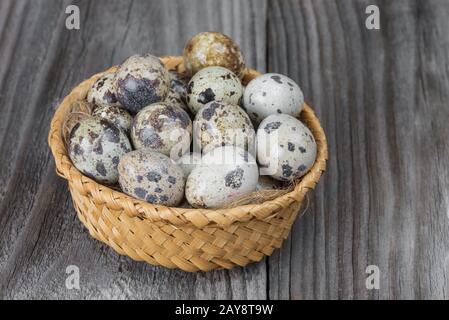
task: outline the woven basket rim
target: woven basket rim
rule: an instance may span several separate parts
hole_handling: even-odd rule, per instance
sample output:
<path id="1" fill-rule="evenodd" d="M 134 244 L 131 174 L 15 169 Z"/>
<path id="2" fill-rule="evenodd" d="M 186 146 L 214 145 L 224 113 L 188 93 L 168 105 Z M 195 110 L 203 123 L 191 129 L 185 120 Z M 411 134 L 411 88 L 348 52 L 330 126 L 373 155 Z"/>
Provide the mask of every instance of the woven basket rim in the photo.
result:
<path id="1" fill-rule="evenodd" d="M 95 202 L 102 203 L 107 202 L 110 207 L 123 210 L 131 217 L 138 217 L 142 219 L 147 219 L 152 222 L 165 221 L 175 225 L 183 225 L 191 222 L 197 227 L 203 227 L 215 223 L 222 226 L 229 225 L 237 221 L 248 221 L 252 219 L 267 220 L 278 212 L 296 202 L 301 202 L 307 192 L 315 187 L 325 169 L 328 156 L 327 140 L 323 129 L 314 111 L 306 103 L 301 114 L 300 118 L 312 132 L 317 143 L 317 158 L 310 171 L 302 177 L 300 181 L 292 191 L 272 200 L 268 200 L 259 204 L 250 204 L 224 209 L 204 209 L 169 207 L 153 204 L 139 200 L 101 184 L 82 174 L 72 163 L 69 157 L 63 140 L 62 127 L 72 101 L 84 99 L 89 88 L 104 72 L 113 71 L 115 67 L 96 74 L 80 83 L 65 97 L 57 108 L 51 122 L 48 138 L 48 142 L 55 160 L 57 174 L 68 181 L 70 188 L 75 188 L 83 194 L 90 194 Z M 176 69 L 180 72 L 184 71 L 182 57 L 166 56 L 160 58 L 168 69 Z M 261 74 L 255 70 L 246 68 L 243 82 L 247 77 L 252 78 Z"/>

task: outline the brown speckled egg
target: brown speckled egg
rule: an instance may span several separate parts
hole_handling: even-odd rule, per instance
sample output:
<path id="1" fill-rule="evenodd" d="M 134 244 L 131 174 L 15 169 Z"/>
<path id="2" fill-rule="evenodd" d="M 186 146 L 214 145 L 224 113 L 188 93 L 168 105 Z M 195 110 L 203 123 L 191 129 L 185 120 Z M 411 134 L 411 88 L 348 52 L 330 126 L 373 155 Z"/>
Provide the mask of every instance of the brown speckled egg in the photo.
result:
<path id="1" fill-rule="evenodd" d="M 92 118 L 87 118 L 82 120 L 74 126 L 70 134 L 68 145 L 69 155 L 75 167 L 87 176 L 92 178 L 101 183 L 110 184 L 116 183 L 118 179 L 118 174 L 117 167 L 121 158 L 127 153 L 131 151 L 131 145 L 128 139 L 124 133 L 114 125 L 104 119 Z"/>
<path id="2" fill-rule="evenodd" d="M 255 133 L 254 128 L 247 114 L 237 105 L 214 101 L 208 104 L 199 111 L 195 118 L 193 140 L 196 149 L 201 149 L 202 153 L 206 153 L 217 147 L 224 146 L 237 146 L 254 154 Z"/>
<path id="3" fill-rule="evenodd" d="M 296 178 L 301 177 L 308 172 L 313 165 L 315 161 L 317 153 L 317 145 L 313 136 L 309 129 L 297 119 L 287 114 L 276 114 L 266 117 L 260 124 L 257 133 L 257 155 L 259 163 L 261 166 L 261 174 L 269 175 L 278 180 L 283 181 L 292 181 Z"/>
<path id="4" fill-rule="evenodd" d="M 193 114 L 196 114 L 203 106 L 212 101 L 226 102 L 231 104 L 238 105 L 242 97 L 243 91 L 242 84 L 236 75 L 227 69 L 220 67 L 208 67 L 198 72 L 190 81 L 187 88 L 187 102 L 190 109 Z"/>
<path id="5" fill-rule="evenodd" d="M 211 66 L 222 66 L 232 71 L 240 77 L 242 77 L 245 66 L 244 58 L 239 48 L 231 38 L 221 33 L 215 32 L 203 32 L 196 35 L 188 41 L 184 49 L 183 55 L 184 59 L 184 64 L 189 74 L 193 75 L 203 68 Z"/>
<path id="6" fill-rule="evenodd" d="M 257 163 L 253 157 L 241 148 L 230 146 L 216 148 L 202 157 L 202 163 L 194 168 L 188 177 L 185 190 L 186 198 L 191 205 L 196 208 L 218 208 L 234 201 L 256 190 L 259 174 Z"/>
<path id="7" fill-rule="evenodd" d="M 127 59 L 117 70 L 115 78 L 115 84 L 118 100 L 130 113 L 135 114 L 145 107 L 153 103 L 163 101 L 167 94 L 169 87 L 169 74 L 165 67 L 157 57 L 148 54 L 146 55 L 134 55 Z"/>
<path id="8" fill-rule="evenodd" d="M 133 119 L 131 115 L 124 109 L 119 107 L 111 106 L 101 106 L 94 108 L 91 116 L 104 119 L 112 123 L 122 130 L 127 134 L 129 134 L 132 125 Z"/>
<path id="9" fill-rule="evenodd" d="M 122 105 L 120 103 L 117 99 L 116 95 L 116 91 L 114 81 L 115 73 L 111 72 L 107 72 L 100 77 L 92 86 L 89 91 L 87 97 L 87 101 L 95 105 L 100 106 L 114 106 L 118 107 Z"/>
<path id="10" fill-rule="evenodd" d="M 142 149 L 128 153 L 122 158 L 118 167 L 120 186 L 125 193 L 136 198 L 155 204 L 160 204 L 168 206 L 175 206 L 179 204 L 183 198 L 184 194 L 185 179 L 181 168 L 165 155 L 146 149 Z"/>
<path id="11" fill-rule="evenodd" d="M 155 103 L 143 109 L 135 116 L 131 132 L 131 139 L 135 149 L 147 148 L 170 156 L 172 151 L 174 155 L 180 156 L 189 150 L 191 141 L 192 127 L 192 123 L 188 114 L 179 107 L 164 103 Z"/>

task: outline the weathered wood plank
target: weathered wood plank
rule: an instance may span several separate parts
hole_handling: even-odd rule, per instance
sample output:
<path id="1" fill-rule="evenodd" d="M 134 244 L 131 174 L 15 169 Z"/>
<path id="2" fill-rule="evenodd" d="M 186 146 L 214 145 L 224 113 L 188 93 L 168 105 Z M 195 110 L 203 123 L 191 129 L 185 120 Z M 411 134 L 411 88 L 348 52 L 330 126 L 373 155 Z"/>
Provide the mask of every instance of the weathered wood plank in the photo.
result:
<path id="1" fill-rule="evenodd" d="M 67 1 L 56 4 L 42 1 L 2 1 L 1 16 L 12 17 L 0 22 L 2 63 L 0 67 L 1 108 L 0 127 L 1 196 L 0 219 L 0 296 L 4 298 L 135 298 L 169 299 L 222 298 L 258 299 L 267 298 L 265 261 L 243 269 L 193 274 L 153 267 L 117 255 L 109 248 L 90 238 L 76 217 L 65 183 L 56 176 L 46 139 L 53 110 L 59 100 L 77 83 L 90 75 L 120 62 L 131 54 L 149 52 L 158 55 L 180 53 L 185 42 L 195 33 L 206 30 L 224 31 L 232 36 L 241 44 L 250 65 L 265 71 L 265 25 L 266 1 L 185 1 L 74 1 L 81 9 L 81 31 L 69 31 L 65 29 L 65 7 L 72 2 Z M 70 291 L 65 288 L 66 270 L 67 265 L 78 265 L 81 273 L 81 291 Z"/>
<path id="2" fill-rule="evenodd" d="M 345 299 L 448 298 L 448 169 L 443 164 L 449 156 L 448 130 L 449 108 L 449 83 L 448 79 L 449 47 L 448 21 L 449 5 L 448 1 L 270 1 L 268 21 L 268 70 L 288 74 L 300 83 L 306 94 L 306 98 L 318 112 L 329 139 L 330 158 L 328 171 L 315 192 L 311 194 L 308 213 L 295 226 L 289 243 L 276 255 L 269 260 L 270 298 L 312 299 L 317 298 Z M 370 31 L 365 28 L 365 8 L 372 3 L 379 6 L 382 18 L 381 31 Z M 366 290 L 367 265 L 377 265 L 380 269 L 380 290 Z"/>

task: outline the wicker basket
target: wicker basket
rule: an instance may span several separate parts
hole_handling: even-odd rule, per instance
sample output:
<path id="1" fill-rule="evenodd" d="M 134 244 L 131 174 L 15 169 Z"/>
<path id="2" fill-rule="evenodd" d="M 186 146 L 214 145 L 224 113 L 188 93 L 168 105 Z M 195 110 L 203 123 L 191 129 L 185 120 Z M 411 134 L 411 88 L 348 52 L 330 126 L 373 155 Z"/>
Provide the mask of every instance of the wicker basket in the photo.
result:
<path id="1" fill-rule="evenodd" d="M 133 259 L 170 268 L 178 268 L 189 272 L 206 271 L 218 268 L 231 268 L 235 266 L 245 266 L 249 263 L 259 261 L 265 256 L 270 256 L 275 248 L 280 248 L 284 239 L 286 239 L 299 212 L 301 204 L 307 191 L 314 188 L 325 168 L 328 155 L 325 135 L 316 116 L 311 108 L 307 106 L 301 114 L 301 119 L 311 130 L 318 144 L 317 160 L 309 173 L 305 175 L 293 191 L 273 200 L 258 204 L 246 205 L 229 209 L 209 210 L 205 209 L 173 208 L 143 202 L 98 183 L 82 174 L 73 165 L 68 155 L 63 139 L 62 126 L 74 101 L 84 99 L 90 87 L 102 74 L 98 74 L 81 83 L 62 101 L 53 118 L 49 135 L 49 143 L 55 160 L 57 174 L 67 180 L 77 215 L 93 237 L 107 244 L 120 254 L 127 255 Z M 181 57 L 163 57 L 161 59 L 169 69 L 184 70 Z M 247 69 L 243 80 L 245 84 L 258 75 L 257 71 Z"/>

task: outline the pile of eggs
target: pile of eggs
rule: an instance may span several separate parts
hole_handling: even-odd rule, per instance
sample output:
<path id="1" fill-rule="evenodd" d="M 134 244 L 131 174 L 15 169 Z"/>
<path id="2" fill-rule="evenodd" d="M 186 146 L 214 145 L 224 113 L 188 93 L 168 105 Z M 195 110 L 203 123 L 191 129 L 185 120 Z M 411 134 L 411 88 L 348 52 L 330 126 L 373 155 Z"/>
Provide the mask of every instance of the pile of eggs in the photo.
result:
<path id="1" fill-rule="evenodd" d="M 167 70 L 158 58 L 149 54 L 132 56 L 123 62 L 116 71 L 103 74 L 88 91 L 87 100 L 93 107 L 91 116 L 80 120 L 71 130 L 68 139 L 69 155 L 75 167 L 85 175 L 103 184 L 120 187 L 123 192 L 133 197 L 150 203 L 171 206 L 191 206 L 195 208 L 219 208 L 257 190 L 276 189 L 301 177 L 309 171 L 315 161 L 317 150 L 316 142 L 309 129 L 297 119 L 304 105 L 304 96 L 299 86 L 285 75 L 270 73 L 256 77 L 244 87 L 241 80 L 246 69 L 242 53 L 232 39 L 218 32 L 203 32 L 190 39 L 183 51 L 185 74 Z"/>

